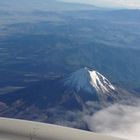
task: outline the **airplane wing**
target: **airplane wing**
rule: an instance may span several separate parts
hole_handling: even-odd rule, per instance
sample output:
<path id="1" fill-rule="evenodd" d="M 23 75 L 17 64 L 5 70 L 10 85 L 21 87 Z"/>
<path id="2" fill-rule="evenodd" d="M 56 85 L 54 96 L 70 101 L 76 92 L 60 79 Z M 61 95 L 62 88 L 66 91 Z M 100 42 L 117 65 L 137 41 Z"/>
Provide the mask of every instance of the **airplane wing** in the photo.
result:
<path id="1" fill-rule="evenodd" d="M 0 140 L 123 140 L 119 138 L 116 138 L 99 134 L 96 134 L 94 133 L 81 130 L 70 128 L 54 125 L 41 123 L 37 122 L 28 121 L 12 119 L 4 118 L 0 118 Z"/>

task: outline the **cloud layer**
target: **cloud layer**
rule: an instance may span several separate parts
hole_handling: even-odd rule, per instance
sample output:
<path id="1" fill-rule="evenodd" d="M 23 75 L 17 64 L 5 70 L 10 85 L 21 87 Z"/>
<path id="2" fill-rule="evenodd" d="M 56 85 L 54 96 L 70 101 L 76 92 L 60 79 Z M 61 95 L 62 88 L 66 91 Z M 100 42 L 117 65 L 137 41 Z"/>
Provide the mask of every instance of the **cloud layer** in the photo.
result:
<path id="1" fill-rule="evenodd" d="M 140 8 L 140 0 L 64 0 L 62 1 L 69 2 L 75 2 L 84 3 L 91 4 L 99 6 L 102 6 L 105 7 L 103 6 L 108 7 L 120 7 L 135 8 Z"/>
<path id="2" fill-rule="evenodd" d="M 92 116 L 86 115 L 85 114 L 85 118 L 84 118 L 87 123 L 90 130 L 96 132 L 105 134 L 115 136 L 132 140 L 139 140 L 140 136 L 140 105 L 135 106 L 125 105 L 116 104 L 109 107 L 99 111 Z"/>

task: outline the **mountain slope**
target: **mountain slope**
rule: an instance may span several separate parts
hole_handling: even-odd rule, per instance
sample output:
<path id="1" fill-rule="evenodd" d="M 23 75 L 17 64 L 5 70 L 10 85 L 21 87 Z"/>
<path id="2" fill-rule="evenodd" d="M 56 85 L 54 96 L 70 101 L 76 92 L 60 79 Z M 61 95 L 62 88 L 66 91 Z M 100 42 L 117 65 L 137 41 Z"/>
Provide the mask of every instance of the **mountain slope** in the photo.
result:
<path id="1" fill-rule="evenodd" d="M 90 69 L 85 67 L 85 68 L 80 69 L 73 73 L 67 78 L 66 78 L 64 82 L 64 86 L 65 86 L 69 89 L 81 95 L 81 96 L 89 96 L 89 99 L 91 99 L 105 102 L 119 100 L 120 98 L 120 96 L 117 90 L 114 85 L 112 85 L 110 81 L 101 74 L 98 72 L 94 70 L 90 70 Z M 92 96 L 93 98 L 90 97 Z M 85 94 L 86 92 L 86 95 Z"/>
<path id="2" fill-rule="evenodd" d="M 107 79 L 102 75 L 98 72 L 94 70 L 89 70 L 89 69 L 85 67 L 84 69 L 81 69 L 73 73 L 70 77 L 66 79 L 65 84 L 65 85 L 70 86 L 74 88 L 78 91 L 81 89 L 83 89 L 87 91 L 92 92 L 93 88 L 99 93 L 101 92 L 106 93 L 112 91 L 116 90 L 115 89 L 115 87 L 110 83 L 108 79 Z"/>
<path id="3" fill-rule="evenodd" d="M 52 78 L 37 82 L 31 86 L 17 91 L 12 93 L 0 95 L 0 116 L 7 117 L 24 119 L 40 121 L 49 123 L 62 124 L 69 126 L 83 129 L 87 129 L 86 123 L 82 121 L 82 113 L 85 112 L 89 114 L 92 114 L 97 111 L 112 104 L 117 103 L 129 104 L 130 102 L 132 103 L 134 99 L 138 98 L 138 96 L 116 86 L 110 83 L 110 81 L 97 71 L 86 68 L 82 68 L 71 74 L 67 77 L 63 76 L 64 77 L 59 77 L 54 79 Z M 74 124 L 70 123 L 74 120 Z M 82 123 L 82 127 L 81 124 Z"/>

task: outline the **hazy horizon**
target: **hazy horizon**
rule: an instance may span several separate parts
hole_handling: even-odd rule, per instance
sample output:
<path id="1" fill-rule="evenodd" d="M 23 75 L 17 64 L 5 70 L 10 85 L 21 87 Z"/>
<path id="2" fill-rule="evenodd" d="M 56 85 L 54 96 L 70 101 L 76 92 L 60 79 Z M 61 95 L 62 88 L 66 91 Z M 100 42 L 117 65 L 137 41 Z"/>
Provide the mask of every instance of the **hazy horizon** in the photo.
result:
<path id="1" fill-rule="evenodd" d="M 138 0 L 120 0 L 116 1 L 114 0 L 97 0 L 99 1 L 93 0 L 57 0 L 59 1 L 70 2 L 75 3 L 90 4 L 96 6 L 102 7 L 117 8 L 129 8 L 136 9 L 140 9 L 140 1 Z"/>

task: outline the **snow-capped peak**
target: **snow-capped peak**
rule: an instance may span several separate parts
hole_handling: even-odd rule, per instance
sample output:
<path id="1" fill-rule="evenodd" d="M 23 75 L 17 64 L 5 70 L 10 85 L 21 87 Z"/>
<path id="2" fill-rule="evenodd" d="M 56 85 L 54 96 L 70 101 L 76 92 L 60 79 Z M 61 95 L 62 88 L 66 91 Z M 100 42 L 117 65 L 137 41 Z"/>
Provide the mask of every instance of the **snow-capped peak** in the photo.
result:
<path id="1" fill-rule="evenodd" d="M 107 79 L 102 75 L 98 72 L 93 70 L 94 71 L 90 71 L 89 69 L 88 73 L 89 72 L 91 78 L 90 83 L 96 90 L 100 92 L 100 91 L 104 93 L 107 92 L 109 92 L 111 90 L 115 90 L 115 87 L 110 83 L 108 79 Z"/>
<path id="2" fill-rule="evenodd" d="M 108 79 L 106 79 L 103 75 L 98 72 L 94 70 L 91 70 L 86 67 L 84 68 L 79 70 L 73 73 L 72 73 L 70 77 L 66 79 L 64 84 L 67 86 L 72 87 L 72 88 L 77 90 L 77 91 L 81 90 L 85 90 L 92 93 L 94 89 L 95 90 L 99 93 L 99 92 L 102 93 L 107 93 L 111 91 L 114 91 L 115 89 L 115 87 L 110 83 Z"/>

